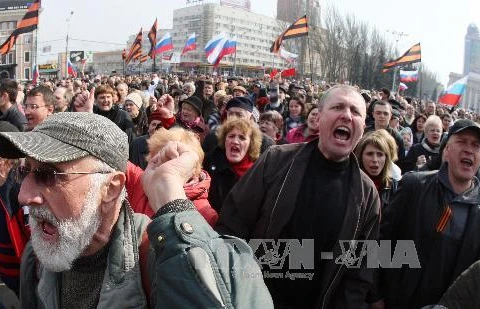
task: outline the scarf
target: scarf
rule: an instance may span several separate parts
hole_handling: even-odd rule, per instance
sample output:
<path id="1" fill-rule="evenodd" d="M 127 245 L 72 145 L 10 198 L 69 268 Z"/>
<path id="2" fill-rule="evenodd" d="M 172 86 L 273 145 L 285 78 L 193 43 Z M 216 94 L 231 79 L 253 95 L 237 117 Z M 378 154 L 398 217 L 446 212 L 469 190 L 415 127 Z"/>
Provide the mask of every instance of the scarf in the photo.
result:
<path id="1" fill-rule="evenodd" d="M 197 127 L 201 120 L 200 116 L 199 118 L 198 116 L 194 121 L 190 122 L 184 121 L 182 119 L 183 124 L 189 129 L 193 129 L 191 128 Z"/>
<path id="2" fill-rule="evenodd" d="M 238 178 L 242 177 L 247 171 L 254 163 L 250 158 L 248 154 L 246 154 L 242 160 L 240 162 L 236 163 L 230 163 L 230 165 Z"/>

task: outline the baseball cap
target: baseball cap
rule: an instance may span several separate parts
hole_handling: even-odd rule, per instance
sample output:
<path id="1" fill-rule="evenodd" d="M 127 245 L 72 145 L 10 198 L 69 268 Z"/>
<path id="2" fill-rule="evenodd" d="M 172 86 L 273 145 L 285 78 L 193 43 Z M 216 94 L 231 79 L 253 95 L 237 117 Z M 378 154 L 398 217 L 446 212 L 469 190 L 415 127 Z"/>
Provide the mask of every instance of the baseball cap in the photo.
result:
<path id="1" fill-rule="evenodd" d="M 41 123 L 29 132 L 0 132 L 0 157 L 7 158 L 19 158 L 28 156 L 38 161 L 48 163 L 59 163 L 73 161 L 90 155 L 96 157 L 118 171 L 125 172 L 129 154 L 128 139 L 126 134 L 114 123 L 107 118 L 93 113 L 75 112 L 63 112 L 54 114 Z"/>
<path id="2" fill-rule="evenodd" d="M 449 129 L 448 133 L 448 137 L 453 136 L 451 135 L 457 134 L 466 130 L 471 130 L 475 132 L 478 136 L 480 139 L 480 125 L 473 121 L 468 119 L 459 119 L 454 122 L 454 123 Z"/>

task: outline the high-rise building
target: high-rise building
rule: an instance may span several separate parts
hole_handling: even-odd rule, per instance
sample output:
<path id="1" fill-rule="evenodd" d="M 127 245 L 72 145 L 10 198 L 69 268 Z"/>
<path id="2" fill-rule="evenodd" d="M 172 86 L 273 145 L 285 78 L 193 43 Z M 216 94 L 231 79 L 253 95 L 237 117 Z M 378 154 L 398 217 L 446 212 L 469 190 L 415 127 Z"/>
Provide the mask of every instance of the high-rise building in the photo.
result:
<path id="1" fill-rule="evenodd" d="M 291 23 L 300 17 L 306 14 L 309 19 L 309 26 L 320 27 L 321 25 L 321 19 L 320 0 L 277 0 L 277 19 Z"/>
<path id="2" fill-rule="evenodd" d="M 32 68 L 35 61 L 35 49 L 34 45 L 36 38 L 36 31 L 19 35 L 15 45 L 9 53 L 0 57 L 0 78 L 11 78 L 28 80 L 32 78 Z M 18 23 L 23 17 L 27 11 L 28 7 L 26 6 L 34 2 L 31 0 L 12 0 L 8 1 L 0 1 L 0 45 L 4 42 L 16 28 Z"/>
<path id="3" fill-rule="evenodd" d="M 464 64 L 463 74 L 466 75 L 471 72 L 480 74 L 480 33 L 478 27 L 473 23 L 469 25 L 465 39 Z"/>

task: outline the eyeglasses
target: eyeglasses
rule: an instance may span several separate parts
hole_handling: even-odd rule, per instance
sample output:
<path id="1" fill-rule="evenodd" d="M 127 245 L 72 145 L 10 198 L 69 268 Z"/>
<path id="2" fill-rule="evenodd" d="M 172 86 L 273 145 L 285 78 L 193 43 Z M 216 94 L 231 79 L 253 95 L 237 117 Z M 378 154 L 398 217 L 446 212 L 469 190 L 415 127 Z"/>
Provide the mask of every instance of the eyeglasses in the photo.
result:
<path id="1" fill-rule="evenodd" d="M 40 106 L 36 104 L 25 104 L 25 110 L 36 110 L 40 108 L 41 107 L 45 107 L 45 105 Z"/>
<path id="2" fill-rule="evenodd" d="M 38 185 L 52 186 L 56 184 L 58 180 L 58 176 L 73 175 L 78 175 L 101 174 L 108 174 L 113 172 L 107 171 L 81 172 L 60 172 L 55 170 L 51 168 L 40 168 L 32 169 L 28 167 L 24 166 L 18 166 L 17 169 L 17 176 L 20 181 L 23 181 L 28 175 L 33 172 L 35 181 Z"/>

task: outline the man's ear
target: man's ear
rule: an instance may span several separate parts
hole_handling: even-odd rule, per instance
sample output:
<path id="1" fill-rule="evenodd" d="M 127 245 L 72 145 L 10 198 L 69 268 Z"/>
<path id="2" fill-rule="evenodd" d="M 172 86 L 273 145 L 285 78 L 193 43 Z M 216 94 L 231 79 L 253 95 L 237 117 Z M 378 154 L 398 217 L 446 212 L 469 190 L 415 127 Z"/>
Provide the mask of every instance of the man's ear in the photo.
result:
<path id="1" fill-rule="evenodd" d="M 103 205 L 109 205 L 119 197 L 125 185 L 126 177 L 124 173 L 120 172 L 115 172 L 114 176 L 110 179 L 110 181 L 103 186 L 102 191 L 101 199 Z"/>

